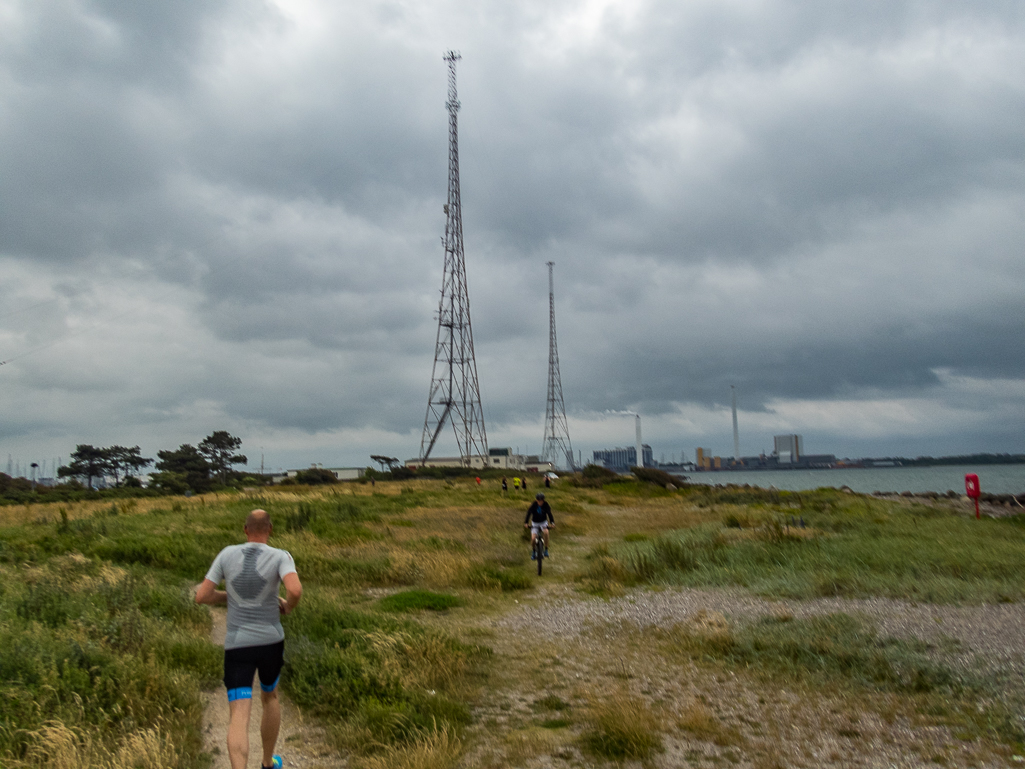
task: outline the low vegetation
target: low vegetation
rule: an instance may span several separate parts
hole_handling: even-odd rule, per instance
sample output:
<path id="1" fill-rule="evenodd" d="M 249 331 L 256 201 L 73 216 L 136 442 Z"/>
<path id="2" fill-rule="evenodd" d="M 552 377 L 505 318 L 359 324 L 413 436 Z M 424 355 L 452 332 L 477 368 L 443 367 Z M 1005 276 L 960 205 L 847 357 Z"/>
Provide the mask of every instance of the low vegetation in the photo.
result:
<path id="1" fill-rule="evenodd" d="M 221 654 L 208 642 L 210 616 L 194 604 L 184 583 L 136 566 L 122 566 L 76 554 L 59 554 L 29 566 L 3 565 L 4 599 L 0 616 L 0 678 L 4 683 L 4 695 L 0 700 L 0 754 L 9 756 L 4 765 L 51 766 L 136 766 L 146 756 L 156 755 L 168 765 L 197 766 L 202 745 L 198 728 L 201 712 L 200 687 L 216 685 L 221 673 Z"/>
<path id="2" fill-rule="evenodd" d="M 846 614 L 840 613 L 800 620 L 785 614 L 746 624 L 728 623 L 724 618 L 700 614 L 689 622 L 661 634 L 662 652 L 671 659 L 683 659 L 715 664 L 725 669 L 753 671 L 767 680 L 807 686 L 821 690 L 846 689 L 861 692 L 891 693 L 908 696 L 920 712 L 930 714 L 937 722 L 955 725 L 964 739 L 992 736 L 1013 745 L 1025 744 L 1025 731 L 1018 716 L 1021 692 L 1011 698 L 1001 697 L 992 680 L 955 670 L 935 656 L 933 647 L 926 642 L 880 637 L 868 621 Z M 682 726 L 693 731 L 709 730 L 717 736 L 717 726 L 702 718 L 700 706 Z"/>
<path id="3" fill-rule="evenodd" d="M 500 492 L 498 477 L 485 477 L 482 489 L 466 476 L 238 491 L 183 498 L 137 497 L 0 507 L 0 681 L 0 757 L 10 767 L 205 767 L 200 725 L 202 690 L 219 686 L 221 652 L 209 641 L 210 614 L 191 602 L 191 589 L 223 546 L 240 541 L 243 516 L 256 506 L 269 510 L 275 525 L 273 544 L 292 551 L 307 589 L 299 610 L 285 620 L 289 640 L 283 689 L 304 711 L 325 724 L 333 744 L 361 768 L 451 767 L 468 756 L 474 715 L 495 695 L 488 678 L 509 661 L 495 658 L 483 622 L 529 599 L 538 584 L 564 583 L 583 592 L 617 596 L 634 586 L 731 586 L 774 597 L 883 596 L 946 603 L 1018 601 L 1025 595 L 1025 575 L 1019 568 L 1025 526 L 1016 518 L 974 520 L 948 506 L 879 499 L 827 489 L 801 493 L 696 486 L 673 489 L 659 479 L 627 479 L 591 471 L 545 491 L 556 513 L 552 561 L 542 582 L 532 574 L 521 521 L 533 492 Z M 1016 745 L 1023 737 L 982 681 L 953 672 L 917 643 L 881 638 L 858 617 L 838 614 L 813 620 L 779 619 L 748 626 L 717 620 L 663 634 L 652 649 L 670 663 L 709 665 L 824 689 L 840 684 L 923 703 L 975 736 Z M 588 753 L 588 761 L 657 760 L 671 730 L 725 745 L 739 745 L 743 738 L 699 700 L 669 715 L 633 690 L 610 693 L 532 692 L 528 725 L 508 738 L 505 756 L 530 756 L 531 746 Z"/>
<path id="4" fill-rule="evenodd" d="M 410 590 L 388 596 L 380 600 L 379 606 L 386 611 L 396 612 L 435 611 L 444 611 L 454 607 L 463 605 L 464 601 L 457 596 L 422 590 Z"/>
<path id="5" fill-rule="evenodd" d="M 580 581 L 597 592 L 615 592 L 617 584 L 654 583 L 699 586 L 740 586 L 766 596 L 800 598 L 835 596 L 856 597 L 883 596 L 943 603 L 1019 601 L 1025 596 L 1025 576 L 1017 566 L 1025 540 L 1025 524 L 1017 518 L 975 520 L 940 508 L 914 503 L 905 505 L 832 490 L 799 493 L 736 489 L 693 489 L 686 491 L 689 500 L 708 513 L 705 521 L 685 528 L 666 530 L 649 537 L 631 532 L 618 544 L 595 547 Z"/>

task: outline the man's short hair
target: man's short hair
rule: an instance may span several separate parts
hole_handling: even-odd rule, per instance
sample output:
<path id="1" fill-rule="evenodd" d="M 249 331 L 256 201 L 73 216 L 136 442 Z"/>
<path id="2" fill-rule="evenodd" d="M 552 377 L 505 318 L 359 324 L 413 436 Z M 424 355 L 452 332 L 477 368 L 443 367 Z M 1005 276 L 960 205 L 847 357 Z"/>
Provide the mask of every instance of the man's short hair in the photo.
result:
<path id="1" fill-rule="evenodd" d="M 250 532 L 259 533 L 271 531 L 271 522 L 269 514 L 265 510 L 259 509 L 254 509 L 248 515 L 246 519 L 245 526 Z"/>

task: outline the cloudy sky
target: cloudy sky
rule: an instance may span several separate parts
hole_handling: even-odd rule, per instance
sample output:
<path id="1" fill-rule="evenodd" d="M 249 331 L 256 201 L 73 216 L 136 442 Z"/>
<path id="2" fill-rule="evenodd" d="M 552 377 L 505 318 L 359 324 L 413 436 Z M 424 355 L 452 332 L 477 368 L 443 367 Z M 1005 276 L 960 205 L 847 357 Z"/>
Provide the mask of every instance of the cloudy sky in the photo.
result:
<path id="1" fill-rule="evenodd" d="M 371 452 L 413 458 L 419 449 L 432 362 L 442 265 L 447 142 L 445 49 L 458 49 L 463 222 L 477 361 L 490 445 L 540 451 L 548 355 L 547 260 L 555 261 L 559 354 L 573 446 L 584 452 L 633 442 L 633 422 L 616 411 L 639 411 L 656 457 L 692 456 L 696 445 L 731 455 L 730 384 L 738 387 L 742 454 L 771 449 L 773 433 L 801 432 L 807 451 L 856 457 L 1025 450 L 1025 5 L 1015 0 L 836 0 L 482 0 L 472 3 L 437 0 L 0 0 L 0 361 L 0 464 L 65 458 L 77 443 L 139 445 L 148 456 L 224 428 L 243 438 L 251 464 L 282 467 L 368 464 Z M 455 451 L 450 432 L 435 453 Z"/>

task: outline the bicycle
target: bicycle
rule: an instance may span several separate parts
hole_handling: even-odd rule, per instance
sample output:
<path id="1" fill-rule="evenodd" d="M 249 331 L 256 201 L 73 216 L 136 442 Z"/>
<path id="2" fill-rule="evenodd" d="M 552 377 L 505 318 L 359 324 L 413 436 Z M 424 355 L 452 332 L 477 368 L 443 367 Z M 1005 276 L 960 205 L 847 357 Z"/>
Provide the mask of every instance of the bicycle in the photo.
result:
<path id="1" fill-rule="evenodd" d="M 538 529 L 534 538 L 534 543 L 533 547 L 535 559 L 537 562 L 537 570 L 538 576 L 542 576 L 542 565 L 545 554 L 545 547 L 542 529 Z"/>

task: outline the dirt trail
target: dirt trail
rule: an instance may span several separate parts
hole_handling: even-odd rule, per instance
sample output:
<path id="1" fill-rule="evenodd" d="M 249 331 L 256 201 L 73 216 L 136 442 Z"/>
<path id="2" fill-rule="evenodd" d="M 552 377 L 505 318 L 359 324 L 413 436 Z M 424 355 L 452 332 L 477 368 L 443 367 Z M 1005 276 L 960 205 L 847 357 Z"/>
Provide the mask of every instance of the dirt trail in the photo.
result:
<path id="1" fill-rule="evenodd" d="M 869 618 L 883 634 L 930 641 L 945 662 L 971 669 L 995 665 L 1007 672 L 1006 686 L 1022 691 L 1025 668 L 1025 605 L 949 606 L 919 605 L 899 601 L 828 599 L 809 601 L 769 601 L 738 591 L 712 589 L 631 590 L 619 598 L 605 600 L 584 596 L 563 585 L 549 585 L 521 598 L 516 610 L 480 623 L 492 633 L 486 642 L 495 650 L 496 667 L 489 692 L 475 707 L 476 722 L 461 767 L 559 769 L 603 764 L 580 750 L 580 740 L 590 707 L 607 698 L 632 697 L 648 706 L 662 722 L 664 750 L 644 763 L 650 769 L 735 766 L 739 769 L 802 767 L 818 769 L 958 766 L 999 767 L 1014 764 L 1007 746 L 959 737 L 959 729 L 937 724 L 893 696 L 840 687 L 833 691 L 810 689 L 788 680 L 772 681 L 742 671 L 705 665 L 659 653 L 660 639 L 679 622 L 749 621 L 763 615 L 804 617 L 844 611 Z M 963 648 L 944 649 L 943 638 L 958 640 Z M 542 687 L 537 687 L 539 664 L 544 672 Z M 558 710 L 546 710 L 545 701 L 554 702 Z"/>
<path id="2" fill-rule="evenodd" d="M 495 663 L 487 689 L 474 708 L 475 722 L 467 732 L 468 749 L 458 765 L 464 769 L 572 769 L 583 766 L 612 766 L 580 750 L 590 708 L 605 698 L 630 696 L 650 707 L 662 723 L 664 750 L 644 763 L 651 769 L 673 769 L 684 766 L 720 769 L 724 764 L 743 769 L 830 769 L 956 766 L 1001 767 L 1017 763 L 1007 746 L 959 737 L 959 729 L 937 724 L 891 696 L 845 689 L 822 691 L 665 656 L 659 652 L 659 636 L 681 622 L 726 620 L 749 621 L 768 615 L 799 618 L 844 611 L 868 618 L 883 636 L 924 639 L 944 662 L 968 670 L 1000 668 L 1007 688 L 1025 692 L 1025 604 L 941 606 L 880 599 L 765 600 L 740 590 L 706 589 L 631 590 L 621 597 L 605 600 L 584 595 L 567 585 L 550 583 L 520 597 L 516 608 L 499 616 L 465 616 L 453 625 L 449 616 L 421 619 L 493 648 Z M 289 767 L 324 769 L 347 766 L 347 759 L 326 747 L 323 730 L 283 696 L 283 727 L 278 749 Z M 208 695 L 204 729 L 207 749 L 214 755 L 213 769 L 230 769 L 224 745 L 228 712 L 222 688 Z M 251 767 L 258 766 L 260 703 L 255 702 L 250 730 Z M 225 612 L 214 610 L 213 641 L 223 643 Z M 538 687 L 538 664 L 544 669 L 543 684 Z M 546 700 L 560 709 L 545 711 Z"/>
<path id="3" fill-rule="evenodd" d="M 286 767 L 300 767 L 304 769 L 334 769 L 347 766 L 347 760 L 327 746 L 323 727 L 305 719 L 303 713 L 283 692 L 279 692 L 282 714 L 282 724 L 275 752 L 283 757 Z M 205 707 L 203 722 L 204 747 L 213 757 L 212 769 L 231 769 L 225 742 L 227 733 L 229 711 L 224 689 L 222 685 L 213 691 L 204 693 Z M 261 697 L 254 695 L 249 732 L 250 744 L 249 767 L 260 766 L 261 753 L 260 720 L 262 713 Z M 226 630 L 226 609 L 214 606 L 211 610 L 213 622 L 211 641 L 219 646 L 223 646 Z"/>

